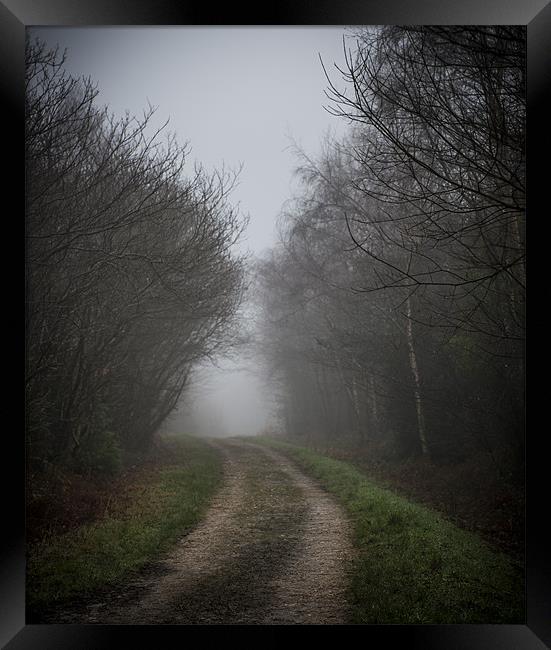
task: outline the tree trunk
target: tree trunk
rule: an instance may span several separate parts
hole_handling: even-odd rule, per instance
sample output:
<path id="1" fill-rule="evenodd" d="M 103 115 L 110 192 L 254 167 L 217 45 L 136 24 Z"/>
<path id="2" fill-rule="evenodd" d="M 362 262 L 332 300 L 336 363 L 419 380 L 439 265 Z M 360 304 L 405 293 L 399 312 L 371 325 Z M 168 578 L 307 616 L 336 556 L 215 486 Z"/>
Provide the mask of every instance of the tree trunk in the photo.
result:
<path id="1" fill-rule="evenodd" d="M 421 384 L 415 348 L 413 339 L 411 313 L 411 301 L 409 295 L 406 302 L 407 310 L 407 320 L 406 324 L 407 340 L 409 352 L 410 367 L 414 381 L 414 394 L 417 418 L 418 432 L 421 449 L 424 456 L 429 456 L 429 451 L 426 436 L 426 432 L 420 384 Z"/>
<path id="2" fill-rule="evenodd" d="M 320 370 L 319 366 L 315 366 L 315 375 L 323 416 L 322 426 L 324 437 L 327 433 L 326 428 L 329 421 L 329 416 L 330 408 L 328 402 L 328 394 L 324 367 L 322 365 Z"/>
<path id="3" fill-rule="evenodd" d="M 370 412 L 370 420 L 372 431 L 370 438 L 377 438 L 378 430 L 378 410 L 377 397 L 375 391 L 375 384 L 373 376 L 370 374 L 367 375 L 368 391 L 368 397 Z"/>
<path id="4" fill-rule="evenodd" d="M 341 361 L 338 355 L 334 351 L 334 359 L 338 372 L 340 381 L 348 400 L 351 411 L 352 409 L 354 423 L 353 425 L 355 429 L 354 434 L 357 435 L 360 428 L 360 419 L 357 398 L 357 394 L 355 395 L 352 389 L 347 381 Z"/>
<path id="5" fill-rule="evenodd" d="M 358 394 L 357 381 L 355 376 L 352 377 L 351 395 L 353 402 L 353 409 L 355 418 L 356 434 L 360 439 L 363 443 L 362 417 L 361 419 L 360 400 Z"/>

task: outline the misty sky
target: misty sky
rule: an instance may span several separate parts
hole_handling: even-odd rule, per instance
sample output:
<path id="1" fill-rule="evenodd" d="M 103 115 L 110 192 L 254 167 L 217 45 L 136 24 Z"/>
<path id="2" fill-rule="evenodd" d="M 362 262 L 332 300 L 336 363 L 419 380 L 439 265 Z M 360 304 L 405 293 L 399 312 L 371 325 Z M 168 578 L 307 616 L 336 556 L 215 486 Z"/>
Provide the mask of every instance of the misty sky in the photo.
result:
<path id="1" fill-rule="evenodd" d="M 324 111 L 326 82 L 319 58 L 321 54 L 326 66 L 343 62 L 342 39 L 344 28 L 284 28 L 183 27 L 149 28 L 32 28 L 30 32 L 52 44 L 68 48 L 67 70 L 77 75 L 89 76 L 98 83 L 99 102 L 108 105 L 117 116 L 127 111 L 140 116 L 149 102 L 157 108 L 156 123 L 160 124 L 170 117 L 168 129 L 176 133 L 180 142 L 190 141 L 192 156 L 210 168 L 218 168 L 224 163 L 232 169 L 244 164 L 239 186 L 232 197 L 251 218 L 245 243 L 253 252 L 259 252 L 273 243 L 275 218 L 289 195 L 294 159 L 288 148 L 290 133 L 309 154 L 319 149 L 320 141 L 327 129 L 342 130 L 344 124 Z"/>
<path id="2" fill-rule="evenodd" d="M 209 169 L 225 167 L 232 169 L 244 166 L 232 199 L 251 220 L 239 250 L 259 254 L 274 243 L 276 236 L 275 222 L 284 203 L 292 194 L 292 173 L 296 162 L 289 148 L 291 135 L 308 154 L 317 154 L 328 128 L 339 135 L 345 127 L 343 122 L 325 112 L 327 83 L 319 58 L 320 54 L 334 81 L 339 80 L 332 63 L 343 65 L 343 27 L 300 28 L 296 27 L 252 28 L 216 27 L 35 28 L 29 31 L 53 46 L 67 48 L 66 70 L 77 76 L 90 76 L 98 85 L 98 102 L 107 105 L 115 115 L 142 115 L 149 103 L 157 108 L 154 124 L 160 125 L 170 118 L 168 129 L 176 133 L 179 143 L 190 142 L 192 160 L 196 159 Z M 243 359 L 221 362 L 226 371 L 206 369 L 201 374 L 201 381 L 185 408 L 193 406 L 195 420 L 207 413 L 209 421 L 223 423 L 215 433 L 254 433 L 265 425 L 269 408 L 257 376 L 258 369 L 249 363 L 249 370 L 241 369 L 245 364 Z"/>

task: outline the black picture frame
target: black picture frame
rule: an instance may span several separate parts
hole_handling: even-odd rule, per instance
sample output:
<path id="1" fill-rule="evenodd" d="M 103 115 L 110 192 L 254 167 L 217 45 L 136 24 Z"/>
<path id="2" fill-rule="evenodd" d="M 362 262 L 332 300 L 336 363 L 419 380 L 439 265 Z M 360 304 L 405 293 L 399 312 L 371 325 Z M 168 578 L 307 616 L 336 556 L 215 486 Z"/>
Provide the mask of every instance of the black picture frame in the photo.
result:
<path id="1" fill-rule="evenodd" d="M 83 0 L 4 0 L 0 7 L 0 83 L 3 92 L 4 128 L 14 137 L 3 157 L 11 162 L 5 173 L 11 174 L 4 187 L 14 194 L 14 206 L 22 205 L 24 157 L 22 143 L 24 95 L 23 89 L 25 27 L 33 25 L 302 25 L 404 24 L 518 24 L 527 26 L 528 46 L 528 205 L 531 212 L 544 205 L 548 164 L 538 164 L 538 152 L 547 152 L 546 143 L 548 103 L 546 99 L 551 79 L 551 5 L 545 0 L 365 0 L 330 1 L 287 0 L 259 9 L 227 3 L 221 6 L 173 0 L 100 0 L 88 3 Z M 546 436 L 544 424 L 538 434 L 534 429 L 527 436 L 527 560 L 526 564 L 527 614 L 525 625 L 382 625 L 362 626 L 361 643 L 373 648 L 396 645 L 406 648 L 460 650 L 540 650 L 551 645 L 551 543 L 545 515 L 546 456 L 542 448 Z M 0 561 L 0 644 L 10 650 L 33 648 L 47 649 L 109 648 L 137 644 L 160 648 L 171 647 L 189 640 L 189 627 L 179 626 L 25 625 L 24 456 L 24 440 L 15 427 L 10 433 L 11 446 L 4 449 L 12 471 L 4 473 L 4 500 L 12 504 L 13 512 L 4 519 L 3 552 Z M 272 629 L 276 638 L 287 628 Z M 19 298 L 8 296 L 11 305 L 17 305 Z M 545 324 L 534 318 L 535 327 Z M 324 634 L 331 634 L 331 629 L 324 628 Z M 533 403 L 539 398 L 535 389 Z M 211 628 L 223 632 L 223 626 Z"/>

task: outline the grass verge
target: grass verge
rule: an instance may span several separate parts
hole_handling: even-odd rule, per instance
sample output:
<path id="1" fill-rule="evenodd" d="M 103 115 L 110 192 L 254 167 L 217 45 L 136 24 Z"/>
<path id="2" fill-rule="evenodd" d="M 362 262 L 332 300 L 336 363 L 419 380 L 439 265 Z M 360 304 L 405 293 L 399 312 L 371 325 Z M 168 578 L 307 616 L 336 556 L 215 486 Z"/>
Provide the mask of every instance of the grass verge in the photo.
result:
<path id="1" fill-rule="evenodd" d="M 259 442 L 282 452 L 294 460 L 304 471 L 317 479 L 326 490 L 335 495 L 347 511 L 354 527 L 354 542 L 357 552 L 351 568 L 350 602 L 353 623 L 362 624 L 519 624 L 525 621 L 523 568 L 507 556 L 490 548 L 476 534 L 458 528 L 430 509 L 413 503 L 389 490 L 377 486 L 352 465 L 320 455 L 308 449 L 280 441 L 258 438 Z"/>
<path id="2" fill-rule="evenodd" d="M 130 486 L 131 494 L 122 499 L 120 507 L 115 506 L 112 513 L 93 523 L 82 526 L 63 535 L 51 535 L 30 546 L 27 552 L 27 607 L 33 617 L 43 609 L 53 607 L 69 599 L 83 597 L 102 587 L 108 586 L 153 559 L 199 522 L 222 478 L 222 461 L 218 452 L 201 440 L 183 436 L 169 438 L 172 456 L 169 463 L 165 463 L 149 475 L 146 484 Z"/>

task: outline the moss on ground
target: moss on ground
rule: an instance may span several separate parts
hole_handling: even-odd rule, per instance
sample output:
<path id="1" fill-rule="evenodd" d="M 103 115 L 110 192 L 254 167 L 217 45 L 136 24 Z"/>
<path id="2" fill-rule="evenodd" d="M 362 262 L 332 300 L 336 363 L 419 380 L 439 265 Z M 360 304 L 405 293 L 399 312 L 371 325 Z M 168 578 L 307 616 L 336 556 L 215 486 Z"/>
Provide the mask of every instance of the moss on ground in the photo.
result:
<path id="1" fill-rule="evenodd" d="M 353 524 L 357 554 L 352 571 L 350 595 L 354 624 L 457 624 L 464 623 L 519 624 L 525 621 L 523 568 L 506 555 L 491 549 L 475 534 L 457 527 L 430 509 L 413 503 L 387 489 L 379 487 L 349 463 L 332 459 L 298 446 L 280 441 L 259 438 L 258 442 L 279 450 L 294 460 L 306 472 L 317 479 L 325 489 L 336 496 L 345 508 Z"/>
<path id="2" fill-rule="evenodd" d="M 201 519 L 214 493 L 222 481 L 222 460 L 218 451 L 203 441 L 187 436 L 171 437 L 172 455 L 170 462 L 162 465 L 152 476 L 151 482 L 144 486 L 128 485 L 133 498 L 121 498 L 121 506 L 112 508 L 113 513 L 92 523 L 77 528 L 62 535 L 50 535 L 27 548 L 27 606 L 30 612 L 36 612 L 72 598 L 85 596 L 97 589 L 114 583 L 158 556 L 187 531 L 193 528 Z"/>

